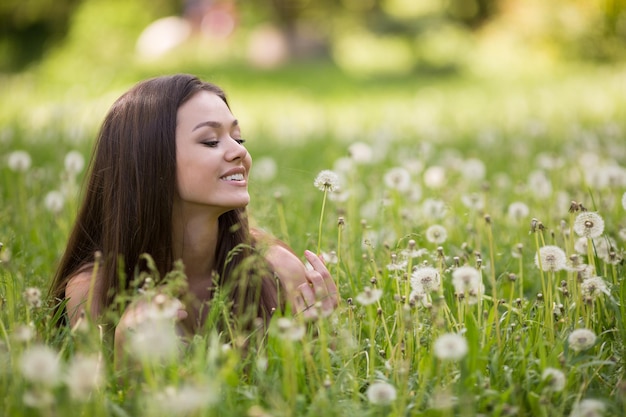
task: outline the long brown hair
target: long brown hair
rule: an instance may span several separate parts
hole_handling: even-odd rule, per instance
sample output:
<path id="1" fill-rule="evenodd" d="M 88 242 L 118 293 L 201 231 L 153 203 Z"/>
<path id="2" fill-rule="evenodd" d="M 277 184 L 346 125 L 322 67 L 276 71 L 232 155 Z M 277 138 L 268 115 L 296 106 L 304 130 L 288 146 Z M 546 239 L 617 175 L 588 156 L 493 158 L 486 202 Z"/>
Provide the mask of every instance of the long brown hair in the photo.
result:
<path id="1" fill-rule="evenodd" d="M 150 79 L 139 83 L 123 95 L 115 102 L 106 116 L 98 136 L 91 160 L 82 203 L 74 226 L 50 289 L 50 294 L 60 306 L 69 278 L 94 262 L 94 252 L 99 251 L 102 255 L 98 276 L 102 288 L 100 304 L 104 308 L 110 307 L 117 294 L 129 288 L 131 279 L 141 267 L 141 255 L 147 253 L 152 257 L 161 277 L 173 268 L 172 233 L 172 213 L 176 187 L 176 144 L 175 137 L 178 108 L 199 91 L 208 91 L 217 95 L 229 106 L 224 92 L 218 87 L 190 75 L 179 74 Z M 239 311 L 256 304 L 256 315 L 267 319 L 273 310 L 279 306 L 277 283 L 267 265 L 242 268 L 243 263 L 254 252 L 245 209 L 236 209 L 223 214 L 219 219 L 218 246 L 215 254 L 216 262 L 217 285 L 229 288 L 230 297 Z"/>

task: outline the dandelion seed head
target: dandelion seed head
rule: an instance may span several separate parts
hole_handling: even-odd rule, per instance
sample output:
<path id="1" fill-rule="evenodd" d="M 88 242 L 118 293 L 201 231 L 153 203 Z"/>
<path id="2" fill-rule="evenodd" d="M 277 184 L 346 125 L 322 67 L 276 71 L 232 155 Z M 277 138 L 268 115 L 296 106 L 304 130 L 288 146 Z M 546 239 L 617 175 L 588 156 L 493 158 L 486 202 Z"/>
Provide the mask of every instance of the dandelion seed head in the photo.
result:
<path id="1" fill-rule="evenodd" d="M 282 317 L 277 320 L 277 336 L 285 340 L 296 341 L 301 340 L 304 336 L 306 332 L 306 327 L 290 319 L 285 317 Z"/>
<path id="2" fill-rule="evenodd" d="M 447 333 L 438 337 L 433 344 L 433 352 L 436 357 L 442 360 L 459 361 L 468 353 L 468 346 L 467 341 L 463 336 L 453 333 Z"/>
<path id="3" fill-rule="evenodd" d="M 461 167 L 461 171 L 464 177 L 472 181 L 480 181 L 484 179 L 486 174 L 486 167 L 483 161 L 479 159 L 475 158 L 469 158 L 462 163 Z"/>
<path id="4" fill-rule="evenodd" d="M 590 238 L 596 238 L 601 236 L 604 230 L 604 220 L 598 213 L 594 212 L 590 212 L 582 212 L 578 214 L 573 225 L 573 229 L 578 236 Z"/>
<path id="5" fill-rule="evenodd" d="M 431 166 L 424 171 L 423 178 L 424 184 L 429 188 L 434 189 L 438 189 L 444 186 L 446 182 L 446 172 L 444 167 L 438 166 Z"/>
<path id="6" fill-rule="evenodd" d="M 216 403 L 219 398 L 218 394 L 219 390 L 216 386 L 194 386 L 189 385 L 180 387 L 168 386 L 160 392 L 157 392 L 153 397 L 148 400 L 150 406 L 164 415 L 179 416 L 184 416 L 191 415 Z"/>
<path id="7" fill-rule="evenodd" d="M 28 287 L 23 291 L 23 296 L 25 300 L 30 307 L 36 308 L 42 306 L 41 297 L 41 289 L 34 287 Z"/>
<path id="8" fill-rule="evenodd" d="M 397 393 L 395 387 L 390 384 L 382 381 L 378 381 L 371 384 L 368 388 L 366 392 L 367 397 L 369 402 L 374 405 L 387 405 L 395 401 Z"/>
<path id="9" fill-rule="evenodd" d="M 439 272 L 436 268 L 430 267 L 422 267 L 414 270 L 410 277 L 411 288 L 416 292 L 428 293 L 439 290 L 441 284 L 441 280 Z"/>
<path id="10" fill-rule="evenodd" d="M 622 195 L 621 204 L 622 202 L 622 206 L 626 211 L 626 192 L 624 192 L 624 194 Z"/>
<path id="11" fill-rule="evenodd" d="M 440 244 L 445 242 L 447 238 L 447 230 L 443 226 L 439 225 L 431 225 L 426 231 L 426 238 L 430 243 Z"/>
<path id="12" fill-rule="evenodd" d="M 129 333 L 129 347 L 132 354 L 137 358 L 144 362 L 155 363 L 174 359 L 179 350 L 180 345 L 180 341 L 176 333 L 174 321 L 164 320 L 153 320 L 149 319 L 140 323 L 133 331 Z"/>
<path id="13" fill-rule="evenodd" d="M 591 330 L 583 328 L 579 328 L 571 332 L 568 338 L 569 348 L 577 352 L 589 349 L 594 345 L 596 341 L 596 337 L 595 333 Z"/>
<path id="14" fill-rule="evenodd" d="M 407 169 L 400 167 L 394 167 L 387 171 L 384 176 L 384 181 L 386 186 L 391 189 L 394 189 L 401 192 L 405 192 L 409 190 L 411 186 L 411 177 L 409 172 Z"/>
<path id="15" fill-rule="evenodd" d="M 262 182 L 269 182 L 273 180 L 276 176 L 278 170 L 277 165 L 274 159 L 270 157 L 263 157 L 254 161 L 254 163 L 252 166 L 252 174 L 253 178 L 257 179 Z"/>
<path id="16" fill-rule="evenodd" d="M 362 305 L 370 305 L 376 303 L 381 297 L 384 292 L 380 289 L 373 289 L 369 287 L 365 287 L 364 290 L 355 297 L 356 301 Z"/>
<path id="17" fill-rule="evenodd" d="M 84 401 L 88 399 L 90 395 L 100 387 L 103 381 L 103 373 L 102 364 L 97 356 L 86 356 L 76 355 L 70 364 L 66 374 L 65 381 L 71 396 L 74 400 Z"/>
<path id="18" fill-rule="evenodd" d="M 338 175 L 334 172 L 329 170 L 322 170 L 317 176 L 314 181 L 314 186 L 322 191 L 328 191 L 333 192 L 339 185 L 339 179 Z"/>
<path id="19" fill-rule="evenodd" d="M 48 408 L 55 403 L 55 398 L 52 392 L 45 390 L 37 389 L 35 390 L 29 390 L 25 391 L 22 397 L 23 404 L 28 407 L 32 408 L 41 409 Z"/>
<path id="20" fill-rule="evenodd" d="M 543 372 L 541 377 L 542 381 L 546 381 L 546 389 L 552 392 L 558 392 L 562 391 L 565 387 L 566 383 L 566 379 L 564 373 L 558 369 L 552 368 L 546 368 Z"/>
<path id="21" fill-rule="evenodd" d="M 63 208 L 65 204 L 65 197 L 60 191 L 54 190 L 47 193 L 44 199 L 44 205 L 49 212 L 56 214 L 60 213 Z"/>
<path id="22" fill-rule="evenodd" d="M 28 152 L 21 150 L 17 150 L 10 153 L 8 157 L 8 165 L 11 170 L 15 172 L 24 172 L 31 168 L 32 161 L 31 157 Z"/>
<path id="23" fill-rule="evenodd" d="M 32 323 L 30 324 L 25 324 L 17 326 L 13 329 L 12 337 L 15 341 L 24 343 L 32 340 L 36 334 L 35 329 Z"/>
<path id="24" fill-rule="evenodd" d="M 606 281 L 601 277 L 596 276 L 594 277 L 589 277 L 584 279 L 580 285 L 582 295 L 594 299 L 603 294 L 609 295 L 608 287 Z"/>
<path id="25" fill-rule="evenodd" d="M 525 219 L 529 216 L 530 211 L 528 206 L 525 203 L 517 201 L 510 204 L 507 211 L 508 217 L 513 220 L 517 220 L 517 221 Z"/>
<path id="26" fill-rule="evenodd" d="M 552 193 L 552 184 L 543 171 L 534 171 L 529 174 L 528 180 L 528 187 L 534 194 L 537 198 L 545 198 L 549 197 Z"/>
<path id="27" fill-rule="evenodd" d="M 23 376 L 28 381 L 45 386 L 50 387 L 54 386 L 59 382 L 61 366 L 56 352 L 44 345 L 36 345 L 28 348 L 24 351 L 20 359 L 20 369 Z"/>
<path id="28" fill-rule="evenodd" d="M 452 273 L 452 282 L 455 289 L 455 294 L 463 294 L 467 292 L 476 291 L 479 289 L 479 284 L 481 284 L 481 274 L 477 269 L 470 266 L 462 266 L 455 269 Z"/>
<path id="29" fill-rule="evenodd" d="M 184 308 L 184 306 L 181 301 L 174 297 L 170 297 L 159 293 L 154 296 L 149 302 L 146 307 L 145 313 L 148 320 L 175 320 L 178 316 L 178 311 Z"/>
<path id="30" fill-rule="evenodd" d="M 569 417 L 599 417 L 603 416 L 606 410 L 606 405 L 602 401 L 594 399 L 584 399 L 574 405 L 570 414 Z"/>
<path id="31" fill-rule="evenodd" d="M 535 257 L 535 262 L 536 266 L 544 271 L 550 271 L 555 272 L 566 268 L 567 261 L 566 254 L 560 247 L 552 245 L 546 245 L 548 246 L 541 247 Z"/>
<path id="32" fill-rule="evenodd" d="M 368 144 L 361 142 L 355 142 L 349 146 L 348 151 L 351 158 L 358 164 L 367 164 L 371 162 L 373 158 L 373 153 L 372 148 Z"/>
<path id="33" fill-rule="evenodd" d="M 444 217 L 447 211 L 447 206 L 443 201 L 435 199 L 427 198 L 422 203 L 422 213 L 426 219 L 440 219 Z"/>
<path id="34" fill-rule="evenodd" d="M 461 196 L 461 201 L 464 206 L 471 210 L 479 211 L 484 209 L 484 203 L 483 199 L 481 195 L 477 193 L 470 194 L 465 194 Z"/>
<path id="35" fill-rule="evenodd" d="M 64 165 L 66 172 L 71 173 L 69 174 L 75 175 L 79 173 L 84 169 L 85 163 L 85 159 L 81 153 L 74 150 L 67 153 L 64 160 Z"/>

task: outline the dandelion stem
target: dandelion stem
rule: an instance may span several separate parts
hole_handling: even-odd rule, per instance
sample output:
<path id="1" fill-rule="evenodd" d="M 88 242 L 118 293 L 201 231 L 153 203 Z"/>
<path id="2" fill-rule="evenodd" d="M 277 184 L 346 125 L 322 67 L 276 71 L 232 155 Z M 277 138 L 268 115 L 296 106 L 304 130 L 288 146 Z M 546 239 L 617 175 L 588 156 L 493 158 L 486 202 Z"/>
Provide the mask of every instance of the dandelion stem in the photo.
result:
<path id="1" fill-rule="evenodd" d="M 321 254 L 321 247 L 322 231 L 324 214 L 326 202 L 327 197 L 328 189 L 329 188 L 325 187 L 323 196 L 322 205 L 319 224 L 318 229 L 318 239 L 317 250 L 317 254 Z"/>

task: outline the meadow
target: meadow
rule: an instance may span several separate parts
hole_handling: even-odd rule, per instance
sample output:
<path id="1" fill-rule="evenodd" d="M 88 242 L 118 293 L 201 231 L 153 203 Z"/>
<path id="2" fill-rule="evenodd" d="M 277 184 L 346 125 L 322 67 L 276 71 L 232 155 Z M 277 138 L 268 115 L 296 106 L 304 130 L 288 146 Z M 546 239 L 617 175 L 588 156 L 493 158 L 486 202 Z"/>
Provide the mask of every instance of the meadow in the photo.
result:
<path id="1" fill-rule="evenodd" d="M 175 337 L 167 303 L 151 287 L 144 290 L 158 311 L 150 325 L 128 348 L 135 365 L 115 368 L 106 327 L 86 321 L 74 329 L 53 327 L 47 289 L 74 219 L 95 133 L 108 106 L 131 82 L 151 75 L 139 69 L 114 86 L 70 90 L 62 95 L 53 86 L 38 93 L 39 101 L 28 95 L 47 83 L 43 77 L 6 84 L 0 133 L 0 415 L 5 416 L 343 416 L 622 416 L 626 408 L 626 297 L 624 257 L 626 245 L 626 105 L 622 68 L 575 68 L 542 76 L 487 78 L 426 74 L 373 81 L 346 77 L 331 67 L 311 66 L 261 74 L 239 68 L 207 71 L 193 66 L 185 69 L 224 85 L 253 157 L 251 222 L 290 244 L 299 255 L 306 249 L 322 252 L 341 292 L 338 310 L 313 322 L 278 312 L 266 330 L 238 330 L 236 323 L 220 332 L 215 329 L 229 307 L 222 297 L 214 300 L 206 329 L 183 345 Z M 181 283 L 181 271 L 172 271 L 170 288 Z"/>

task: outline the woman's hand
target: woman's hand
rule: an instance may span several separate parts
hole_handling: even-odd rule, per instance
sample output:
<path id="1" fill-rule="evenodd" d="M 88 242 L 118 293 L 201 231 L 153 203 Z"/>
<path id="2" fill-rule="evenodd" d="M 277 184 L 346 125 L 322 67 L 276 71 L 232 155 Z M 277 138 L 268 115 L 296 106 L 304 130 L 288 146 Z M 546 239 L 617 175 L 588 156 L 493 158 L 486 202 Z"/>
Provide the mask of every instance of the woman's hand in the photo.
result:
<path id="1" fill-rule="evenodd" d="M 307 250 L 304 255 L 313 268 L 305 271 L 306 282 L 298 286 L 294 302 L 295 304 L 296 314 L 302 313 L 305 319 L 315 319 L 321 316 L 325 317 L 331 314 L 338 304 L 338 292 L 337 287 L 328 270 L 322 258 L 312 252 Z"/>

